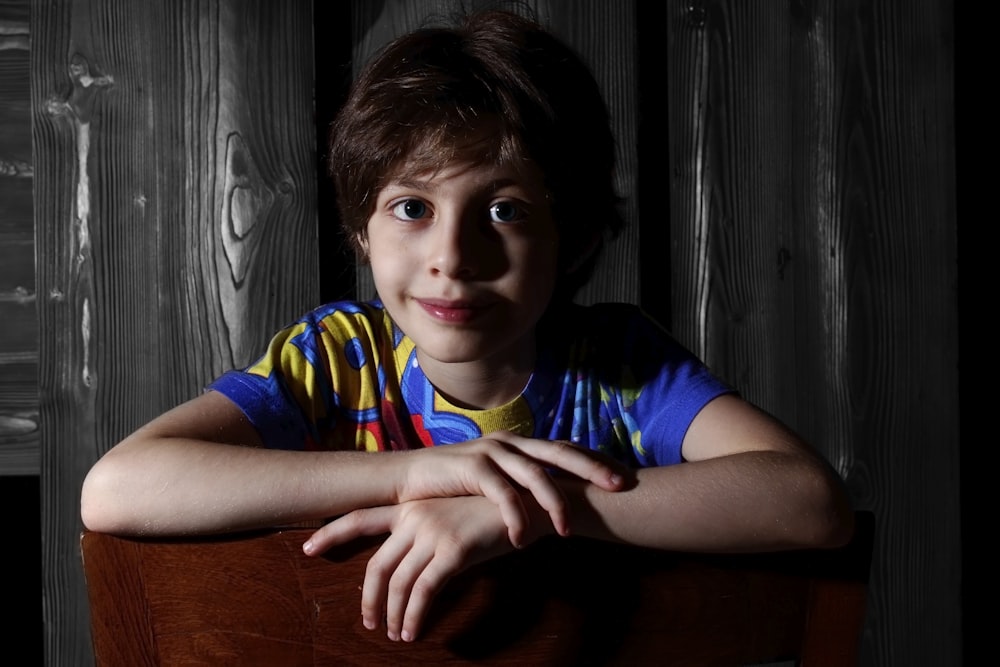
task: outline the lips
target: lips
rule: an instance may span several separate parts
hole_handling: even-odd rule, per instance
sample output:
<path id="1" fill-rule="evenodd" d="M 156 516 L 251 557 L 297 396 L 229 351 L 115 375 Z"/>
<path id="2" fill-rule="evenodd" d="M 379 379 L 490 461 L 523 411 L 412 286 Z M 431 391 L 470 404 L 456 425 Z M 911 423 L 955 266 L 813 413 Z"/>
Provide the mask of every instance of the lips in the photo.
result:
<path id="1" fill-rule="evenodd" d="M 432 317 L 443 322 L 458 324 L 469 323 L 483 315 L 490 307 L 490 303 L 464 300 L 428 299 L 418 298 L 414 300 Z"/>

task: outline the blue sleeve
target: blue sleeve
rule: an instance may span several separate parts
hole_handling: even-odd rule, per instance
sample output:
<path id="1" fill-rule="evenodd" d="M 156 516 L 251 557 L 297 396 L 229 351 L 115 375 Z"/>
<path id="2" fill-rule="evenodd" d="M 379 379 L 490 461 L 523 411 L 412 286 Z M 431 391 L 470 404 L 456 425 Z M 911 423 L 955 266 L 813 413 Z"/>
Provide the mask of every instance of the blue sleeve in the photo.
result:
<path id="1" fill-rule="evenodd" d="M 207 386 L 208 390 L 218 391 L 236 404 L 258 432 L 265 447 L 283 449 L 304 449 L 313 430 L 304 418 L 294 401 L 290 400 L 282 376 L 274 373 L 264 376 L 244 371 L 231 370 L 225 373 Z"/>
<path id="2" fill-rule="evenodd" d="M 338 397 L 335 390 L 338 364 L 350 363 L 331 328 L 342 324 L 344 331 L 353 332 L 352 318 L 363 318 L 361 307 L 347 302 L 324 304 L 273 336 L 265 353 L 243 371 L 228 371 L 206 387 L 222 393 L 235 403 L 257 430 L 265 447 L 285 449 L 317 449 L 322 441 L 321 434 L 333 424 L 337 413 Z"/>
<path id="3" fill-rule="evenodd" d="M 617 408 L 630 437 L 634 455 L 642 466 L 669 465 L 681 462 L 683 440 L 692 422 L 705 405 L 720 395 L 734 393 L 734 389 L 715 375 L 706 365 L 655 322 L 637 309 L 633 310 L 622 322 L 624 334 L 620 385 Z"/>

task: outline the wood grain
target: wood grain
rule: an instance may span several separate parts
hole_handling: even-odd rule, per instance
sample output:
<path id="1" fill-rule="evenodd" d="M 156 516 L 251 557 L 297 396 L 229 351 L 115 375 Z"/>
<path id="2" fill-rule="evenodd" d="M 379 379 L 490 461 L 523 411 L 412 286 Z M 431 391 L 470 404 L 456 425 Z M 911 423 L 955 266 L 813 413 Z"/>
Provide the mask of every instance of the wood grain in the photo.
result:
<path id="1" fill-rule="evenodd" d="M 138 4 L 111 0 L 64 0 L 33 5 L 34 64 L 32 73 L 39 257 L 38 290 L 47 297 L 39 303 L 42 407 L 42 479 L 47 658 L 54 664 L 81 664 L 89 654 L 86 601 L 78 562 L 79 490 L 84 473 L 102 453 L 130 431 L 170 407 L 197 394 L 205 383 L 224 370 L 249 363 L 275 329 L 318 302 L 311 40 L 311 2 L 204 1 Z"/>
<path id="2" fill-rule="evenodd" d="M 868 664 L 949 664 L 960 651 L 960 634 L 928 629 L 955 627 L 959 613 L 958 422 L 953 110 L 940 92 L 951 87 L 948 2 L 922 3 L 904 10 L 890 2 L 796 2 L 784 5 L 709 1 L 672 5 L 667 15 L 672 183 L 672 326 L 677 336 L 747 396 L 799 430 L 820 449 L 848 481 L 856 505 L 877 510 L 881 531 L 873 581 Z"/>
<path id="3" fill-rule="evenodd" d="M 38 334 L 35 283 L 35 248 L 32 194 L 33 188 L 33 163 L 31 145 L 29 22 L 27 0 L 0 2 L 0 475 L 37 475 L 39 470 Z"/>
<path id="4" fill-rule="evenodd" d="M 872 513 L 862 513 L 854 542 L 843 550 L 744 556 L 710 556 L 672 553 L 574 538 L 545 540 L 525 550 L 471 568 L 452 579 L 436 597 L 417 642 L 390 642 L 383 632 L 363 629 L 359 612 L 361 582 L 379 540 L 365 540 L 334 549 L 323 558 L 305 557 L 300 548 L 312 531 L 304 529 L 193 540 L 133 540 L 93 533 L 82 535 L 82 550 L 94 620 L 95 655 L 98 667 L 188 664 L 223 665 L 418 665 L 422 664 L 545 665 L 733 665 L 802 658 L 802 664 L 840 666 L 856 665 L 863 623 L 865 591 L 873 534 Z"/>

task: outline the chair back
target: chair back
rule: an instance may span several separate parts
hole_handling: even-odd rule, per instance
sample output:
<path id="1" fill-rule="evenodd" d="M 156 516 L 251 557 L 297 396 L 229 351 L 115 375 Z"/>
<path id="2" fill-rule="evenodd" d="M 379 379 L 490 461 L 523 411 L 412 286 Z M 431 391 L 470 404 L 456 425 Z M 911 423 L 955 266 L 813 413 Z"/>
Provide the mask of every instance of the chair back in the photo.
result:
<path id="1" fill-rule="evenodd" d="M 84 531 L 80 542 L 90 604 L 93 647 L 97 667 L 160 665 L 414 665 L 474 663 L 488 665 L 736 665 L 786 661 L 807 667 L 855 665 L 859 650 L 874 529 L 873 514 L 858 511 L 856 537 L 845 549 L 728 556 L 673 553 L 577 538 L 549 538 L 525 550 L 473 567 L 452 579 L 435 600 L 421 637 L 413 643 L 390 642 L 383 631 L 366 631 L 360 619 L 360 590 L 366 563 L 379 541 L 365 541 L 341 547 L 321 558 L 305 557 L 300 547 L 312 530 L 300 528 L 196 539 L 132 539 Z"/>

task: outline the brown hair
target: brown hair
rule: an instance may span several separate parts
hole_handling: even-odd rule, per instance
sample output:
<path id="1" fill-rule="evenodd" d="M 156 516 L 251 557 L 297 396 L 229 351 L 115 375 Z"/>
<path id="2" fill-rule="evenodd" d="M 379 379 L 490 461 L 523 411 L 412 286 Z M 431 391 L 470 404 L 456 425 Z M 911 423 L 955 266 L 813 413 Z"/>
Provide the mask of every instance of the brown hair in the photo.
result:
<path id="1" fill-rule="evenodd" d="M 560 238 L 561 274 L 556 296 L 570 297 L 588 279 L 605 240 L 617 234 L 623 224 L 613 183 L 615 144 L 603 98 L 589 69 L 570 48 L 533 21 L 510 12 L 490 11 L 464 15 L 454 27 L 429 27 L 410 32 L 389 43 L 367 64 L 354 83 L 347 100 L 332 125 L 328 168 L 336 189 L 342 225 L 353 242 L 363 237 L 380 189 L 406 165 L 432 169 L 456 160 L 511 162 L 527 158 L 535 162 L 544 176 Z"/>

